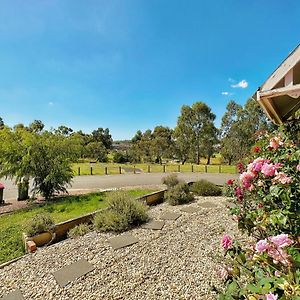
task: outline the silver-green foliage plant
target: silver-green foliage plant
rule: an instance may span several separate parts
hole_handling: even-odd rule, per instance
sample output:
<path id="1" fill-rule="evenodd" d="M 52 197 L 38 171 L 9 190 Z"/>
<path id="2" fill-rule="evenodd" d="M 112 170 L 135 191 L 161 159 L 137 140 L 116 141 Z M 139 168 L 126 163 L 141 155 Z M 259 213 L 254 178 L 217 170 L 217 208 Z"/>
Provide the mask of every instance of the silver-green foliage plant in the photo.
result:
<path id="1" fill-rule="evenodd" d="M 188 184 L 184 183 L 180 183 L 168 189 L 168 191 L 166 191 L 165 196 L 166 201 L 171 205 L 176 205 L 185 204 L 190 202 L 194 200 L 194 196 L 191 193 Z"/>
<path id="2" fill-rule="evenodd" d="M 109 231 L 120 232 L 128 230 L 130 228 L 140 225 L 148 220 L 147 206 L 137 200 L 131 199 L 123 192 L 114 192 L 110 194 L 108 201 L 109 210 L 102 211 L 97 214 L 94 219 L 94 225 L 97 230 L 104 231 Z"/>
<path id="3" fill-rule="evenodd" d="M 91 231 L 90 226 L 87 224 L 82 223 L 69 230 L 68 235 L 68 237 L 73 238 L 74 238 L 85 235 L 86 234 Z"/>
<path id="4" fill-rule="evenodd" d="M 38 234 L 52 230 L 55 224 L 53 219 L 50 214 L 42 213 L 44 214 L 39 214 L 35 216 L 31 219 L 28 222 L 25 227 L 25 233 L 29 236 L 34 236 Z"/>
<path id="5" fill-rule="evenodd" d="M 193 184 L 191 189 L 193 193 L 199 196 L 220 196 L 222 195 L 222 191 L 221 188 L 214 184 L 206 180 L 199 180 Z"/>
<path id="6" fill-rule="evenodd" d="M 167 176 L 162 178 L 162 183 L 166 185 L 169 188 L 171 188 L 175 186 L 180 183 L 180 181 L 177 176 L 176 174 L 171 174 Z"/>

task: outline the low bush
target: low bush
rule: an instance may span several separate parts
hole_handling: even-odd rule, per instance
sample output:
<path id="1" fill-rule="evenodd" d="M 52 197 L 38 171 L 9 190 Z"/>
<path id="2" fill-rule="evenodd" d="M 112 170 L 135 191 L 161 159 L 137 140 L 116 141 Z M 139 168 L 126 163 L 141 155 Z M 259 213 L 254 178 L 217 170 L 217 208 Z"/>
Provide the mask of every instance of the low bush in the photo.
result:
<path id="1" fill-rule="evenodd" d="M 180 181 L 177 176 L 176 174 L 171 174 L 163 178 L 162 179 L 162 183 L 166 185 L 167 185 L 168 188 L 171 188 L 175 186 L 180 183 Z"/>
<path id="2" fill-rule="evenodd" d="M 76 226 L 68 231 L 68 237 L 73 238 L 74 238 L 85 235 L 86 234 L 91 231 L 90 226 L 87 224 L 86 224 L 83 223 Z"/>
<path id="3" fill-rule="evenodd" d="M 105 211 L 99 212 L 94 218 L 93 224 L 94 224 L 95 229 L 104 232 L 110 231 L 117 232 L 122 232 L 128 230 L 130 226 L 128 221 L 125 216 L 112 210 L 107 210 Z"/>
<path id="4" fill-rule="evenodd" d="M 178 205 L 188 203 L 194 200 L 194 198 L 192 194 L 190 192 L 189 186 L 185 183 L 180 183 L 176 185 L 168 189 L 170 190 L 166 191 L 165 196 L 166 201 L 171 205 Z"/>
<path id="5" fill-rule="evenodd" d="M 221 196 L 222 194 L 222 189 L 214 184 L 206 180 L 201 180 L 194 183 L 191 188 L 191 191 L 195 194 L 199 196 Z"/>
<path id="6" fill-rule="evenodd" d="M 136 200 L 128 198 L 128 196 L 123 192 L 115 192 L 110 195 L 108 202 L 109 210 L 100 212 L 95 216 L 94 221 L 94 225 L 97 230 L 104 231 L 111 231 L 120 232 L 125 231 L 132 227 L 137 226 L 144 223 L 148 220 L 147 209 L 146 205 Z"/>
<path id="7" fill-rule="evenodd" d="M 31 219 L 28 222 L 25 226 L 25 233 L 29 236 L 33 236 L 43 232 L 50 231 L 53 227 L 55 224 L 53 219 L 49 214 L 45 213 L 41 214 L 39 214 L 35 216 Z"/>

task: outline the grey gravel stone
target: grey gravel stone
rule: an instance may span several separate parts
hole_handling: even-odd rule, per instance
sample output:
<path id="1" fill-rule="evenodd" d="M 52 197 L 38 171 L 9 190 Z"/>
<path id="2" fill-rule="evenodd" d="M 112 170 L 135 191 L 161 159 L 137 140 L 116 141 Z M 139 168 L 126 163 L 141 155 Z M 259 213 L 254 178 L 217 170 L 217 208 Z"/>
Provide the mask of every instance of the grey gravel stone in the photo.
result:
<path id="1" fill-rule="evenodd" d="M 107 233 L 91 232 L 84 236 L 74 239 L 69 239 L 45 248 L 40 248 L 36 253 L 28 255 L 14 263 L 0 270 L 0 297 L 21 287 L 24 299 L 37 300 L 80 300 L 84 299 L 91 300 L 105 299 L 152 300 L 180 299 L 201 300 L 209 300 L 217 298 L 212 291 L 212 286 L 220 284 L 215 271 L 223 254 L 220 241 L 225 232 L 233 236 L 239 236 L 236 224 L 228 215 L 225 198 L 220 197 L 200 197 L 195 205 L 209 201 L 216 206 L 212 208 L 201 208 L 199 213 L 190 214 L 184 213 L 176 220 L 170 221 L 166 220 L 162 230 L 146 230 L 142 228 L 136 228 L 127 233 L 138 239 L 139 242 L 129 247 L 116 251 L 112 249 L 107 240 L 118 235 Z M 84 258 L 94 266 L 94 270 L 82 277 L 76 279 L 63 288 L 58 285 L 52 274 L 65 266 Z M 150 218 L 158 219 L 160 215 L 167 211 L 179 213 L 184 206 L 171 206 L 165 203 L 149 209 Z"/>

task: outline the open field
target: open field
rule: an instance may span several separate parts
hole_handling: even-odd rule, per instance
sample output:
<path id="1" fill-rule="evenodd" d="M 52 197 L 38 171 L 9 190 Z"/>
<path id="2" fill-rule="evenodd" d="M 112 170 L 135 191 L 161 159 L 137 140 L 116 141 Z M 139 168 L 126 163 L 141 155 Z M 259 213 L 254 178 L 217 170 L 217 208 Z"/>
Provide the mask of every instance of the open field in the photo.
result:
<path id="1" fill-rule="evenodd" d="M 104 207 L 108 204 L 106 200 L 108 192 L 103 192 L 101 193 L 94 193 L 78 196 L 68 196 L 56 201 L 47 203 L 43 205 L 35 205 L 30 208 L 19 210 L 13 213 L 7 214 L 0 216 L 0 264 L 20 256 L 24 254 L 24 249 L 22 239 L 22 232 L 25 225 L 28 220 L 37 214 L 47 212 L 53 217 L 56 223 L 80 216 L 95 211 Z M 136 198 L 154 191 L 150 189 L 136 189 L 126 191 L 129 196 Z"/>
<path id="2" fill-rule="evenodd" d="M 158 164 L 149 164 L 145 163 L 133 164 L 127 164 L 105 163 L 97 163 L 84 162 L 80 163 L 73 164 L 74 175 L 106 175 L 104 174 L 112 175 L 117 174 L 124 173 L 123 168 L 127 169 L 127 172 L 134 172 L 134 168 L 138 173 L 140 169 L 143 173 L 180 172 L 185 172 L 218 173 L 225 173 L 236 174 L 236 167 L 232 166 L 216 164 L 207 165 L 203 164 L 198 165 L 189 163 L 183 165 L 179 164 L 171 163 L 162 165 Z"/>

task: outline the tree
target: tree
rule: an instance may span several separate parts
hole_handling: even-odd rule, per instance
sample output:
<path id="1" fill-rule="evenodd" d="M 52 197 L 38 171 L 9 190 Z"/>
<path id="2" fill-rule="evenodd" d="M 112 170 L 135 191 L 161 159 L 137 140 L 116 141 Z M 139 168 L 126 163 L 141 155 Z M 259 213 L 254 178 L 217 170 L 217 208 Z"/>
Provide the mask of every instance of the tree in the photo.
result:
<path id="1" fill-rule="evenodd" d="M 35 120 L 30 124 L 29 125 L 28 129 L 33 132 L 37 133 L 41 132 L 44 128 L 44 125 L 42 121 L 40 120 Z"/>
<path id="2" fill-rule="evenodd" d="M 71 162 L 75 161 L 78 157 L 77 146 L 74 140 L 60 136 L 55 135 L 49 132 L 43 132 L 39 134 L 20 127 L 13 131 L 5 126 L 0 132 L 0 163 L 0 177 L 5 177 L 14 178 L 17 184 L 21 184 L 25 183 L 28 186 L 29 177 L 33 178 L 33 190 L 35 193 L 39 192 L 44 196 L 46 200 L 50 199 L 55 192 L 66 192 L 65 186 L 70 183 L 73 176 L 73 171 L 71 167 Z"/>
<path id="3" fill-rule="evenodd" d="M 155 157 L 155 162 L 162 164 L 162 157 L 171 157 L 173 153 L 173 137 L 172 139 L 173 132 L 170 128 L 162 126 L 156 126 L 153 131 L 152 136 L 152 140 L 151 144 L 152 152 Z"/>
<path id="4" fill-rule="evenodd" d="M 73 129 L 69 127 L 62 125 L 60 125 L 57 129 L 56 131 L 55 129 L 55 133 L 58 134 L 65 136 L 69 136 L 73 131 Z"/>
<path id="5" fill-rule="evenodd" d="M 0 128 L 1 130 L 4 126 L 5 125 L 3 120 L 0 116 Z"/>
<path id="6" fill-rule="evenodd" d="M 132 141 L 131 139 L 132 143 L 135 143 L 141 140 L 143 136 L 142 131 L 140 130 L 138 130 L 135 135 L 132 139 Z"/>
<path id="7" fill-rule="evenodd" d="M 220 132 L 222 140 L 221 141 L 221 149 L 220 151 L 222 156 L 227 160 L 230 166 L 233 161 L 237 160 L 240 154 L 237 149 L 240 149 L 240 138 L 244 138 L 239 136 L 240 130 L 239 117 L 243 109 L 242 106 L 231 100 L 227 105 L 225 114 L 223 115 L 221 125 L 221 130 Z"/>
<path id="8" fill-rule="evenodd" d="M 100 162 L 106 162 L 108 161 L 107 154 L 107 150 L 105 146 L 100 142 L 91 142 L 85 146 L 86 152 L 87 157 L 94 159 L 95 159 Z"/>
<path id="9" fill-rule="evenodd" d="M 249 98 L 244 107 L 233 101 L 229 102 L 226 108 L 227 110 L 222 118 L 220 134 L 221 140 L 221 154 L 227 161 L 229 165 L 234 161 L 240 160 L 248 154 L 252 146 L 255 142 L 255 133 L 262 130 L 266 130 L 268 131 L 272 129 L 272 125 L 271 124 L 258 104 L 255 100 Z"/>
<path id="10" fill-rule="evenodd" d="M 31 172 L 29 162 L 29 149 L 32 142 L 33 137 L 31 133 L 26 130 L 25 128 L 19 127 L 14 131 L 7 127 L 4 127 L 0 132 L 0 141 L 1 139 L 0 148 L 0 177 L 4 177 L 14 179 L 17 184 L 21 182 L 26 178 L 28 180 Z"/>
<path id="11" fill-rule="evenodd" d="M 66 187 L 71 181 L 73 177 L 73 171 L 71 165 L 78 157 L 78 148 L 74 141 L 74 140 L 53 134 L 49 132 L 45 132 L 39 135 L 35 134 L 29 149 L 28 161 L 29 163 L 30 174 L 33 179 L 33 191 L 36 193 L 41 193 L 48 201 L 56 192 L 67 192 Z"/>
<path id="12" fill-rule="evenodd" d="M 108 128 L 104 129 L 100 127 L 92 132 L 92 138 L 93 142 L 100 142 L 104 145 L 106 149 L 110 149 L 112 148 L 112 144 L 113 142 L 112 137 L 109 132 L 109 130 Z"/>
<path id="13" fill-rule="evenodd" d="M 118 163 L 126 163 L 128 160 L 127 155 L 126 155 L 119 151 L 115 151 L 117 152 L 114 152 L 113 158 L 113 162 Z"/>
<path id="14" fill-rule="evenodd" d="M 203 139 L 205 135 L 212 131 L 207 129 L 212 127 L 215 119 L 215 115 L 211 111 L 211 110 L 205 103 L 201 102 L 197 102 L 190 106 L 184 105 L 181 110 L 181 115 L 179 116 L 175 130 L 177 149 L 179 156 L 183 160 L 183 164 L 189 156 L 194 156 L 197 164 L 200 164 L 201 150 L 205 149 L 205 145 L 203 143 Z"/>
<path id="15" fill-rule="evenodd" d="M 204 127 L 203 134 L 201 140 L 201 147 L 200 151 L 202 155 L 202 156 L 207 158 L 207 163 L 205 164 L 209 165 L 210 164 L 210 160 L 212 156 L 215 152 L 216 150 L 216 146 L 218 142 L 218 130 L 211 121 L 210 124 L 209 122 L 205 128 Z"/>

